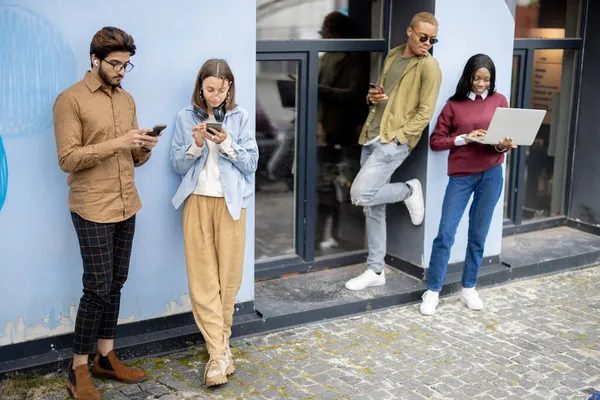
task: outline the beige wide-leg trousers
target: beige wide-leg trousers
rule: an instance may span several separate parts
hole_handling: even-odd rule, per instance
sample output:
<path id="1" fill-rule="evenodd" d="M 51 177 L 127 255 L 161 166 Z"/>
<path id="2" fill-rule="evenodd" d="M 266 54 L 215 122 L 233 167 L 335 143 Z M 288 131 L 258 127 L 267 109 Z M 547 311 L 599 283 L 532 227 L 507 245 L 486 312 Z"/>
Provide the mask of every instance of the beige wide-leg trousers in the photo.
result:
<path id="1" fill-rule="evenodd" d="M 186 265 L 192 309 L 195 320 L 206 342 L 209 355 L 224 355 L 229 344 L 236 295 L 241 285 L 245 245 L 246 221 L 246 210 L 242 209 L 241 217 L 238 221 L 233 220 L 226 206 L 225 198 L 190 195 L 185 202 L 183 212 L 183 228 Z"/>

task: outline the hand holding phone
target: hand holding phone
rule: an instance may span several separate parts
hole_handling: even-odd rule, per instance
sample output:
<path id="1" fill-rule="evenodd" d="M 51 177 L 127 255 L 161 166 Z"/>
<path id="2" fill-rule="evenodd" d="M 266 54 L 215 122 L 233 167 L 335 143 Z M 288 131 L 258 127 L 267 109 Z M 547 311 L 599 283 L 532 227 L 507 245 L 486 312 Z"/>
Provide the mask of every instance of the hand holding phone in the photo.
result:
<path id="1" fill-rule="evenodd" d="M 382 85 L 378 85 L 371 83 L 370 84 L 370 89 L 367 97 L 369 102 L 372 104 L 377 104 L 381 102 L 389 100 L 388 99 L 388 97 L 384 92 Z"/>
<path id="2" fill-rule="evenodd" d="M 373 84 L 375 83 L 371 83 L 369 84 L 371 89 L 375 89 L 379 91 L 379 93 L 383 94 L 384 93 L 383 88 L 381 85 Z"/>
<path id="3" fill-rule="evenodd" d="M 148 136 L 156 137 L 157 136 L 167 127 L 167 125 L 161 124 L 157 125 L 156 125 L 152 128 L 152 132 L 147 133 Z"/>

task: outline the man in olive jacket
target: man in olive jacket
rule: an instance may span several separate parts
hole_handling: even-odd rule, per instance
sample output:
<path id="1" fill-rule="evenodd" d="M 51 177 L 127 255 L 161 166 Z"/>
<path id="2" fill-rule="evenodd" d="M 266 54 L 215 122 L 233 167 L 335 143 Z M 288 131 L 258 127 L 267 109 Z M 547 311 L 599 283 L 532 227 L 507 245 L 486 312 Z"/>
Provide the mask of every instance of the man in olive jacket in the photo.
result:
<path id="1" fill-rule="evenodd" d="M 351 188 L 352 204 L 364 207 L 368 246 L 367 270 L 359 276 L 348 281 L 345 285 L 348 290 L 361 290 L 371 286 L 385 285 L 384 259 L 386 252 L 386 204 L 404 201 L 414 225 L 420 225 L 424 217 L 424 202 L 421 182 L 416 178 L 403 183 L 390 183 L 391 176 L 406 159 L 419 141 L 423 131 L 432 119 L 441 83 L 441 73 L 438 62 L 428 52 L 437 41 L 438 23 L 432 14 L 423 12 L 414 16 L 407 30 L 408 39 L 406 44 L 391 50 L 386 59 L 377 87 L 370 89 L 367 98 L 371 110 L 360 135 L 359 142 L 363 147 L 361 157 L 361 168 Z"/>

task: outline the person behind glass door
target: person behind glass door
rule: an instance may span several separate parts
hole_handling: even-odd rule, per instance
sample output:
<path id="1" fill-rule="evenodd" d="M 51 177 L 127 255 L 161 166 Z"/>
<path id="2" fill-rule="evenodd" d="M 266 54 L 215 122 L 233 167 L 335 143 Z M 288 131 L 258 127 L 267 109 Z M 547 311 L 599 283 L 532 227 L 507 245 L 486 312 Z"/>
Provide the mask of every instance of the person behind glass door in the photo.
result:
<path id="1" fill-rule="evenodd" d="M 393 173 L 401 166 L 418 143 L 424 130 L 428 125 L 433 115 L 441 83 L 441 73 L 438 62 L 428 52 L 437 41 L 438 23 L 432 14 L 424 12 L 415 15 L 406 31 L 408 37 L 406 44 L 393 49 L 388 54 L 377 87 L 369 90 L 366 101 L 372 106 L 358 141 L 362 145 L 361 168 L 352 185 L 350 195 L 354 205 L 363 207 L 366 223 L 368 249 L 367 270 L 360 275 L 346 282 L 345 287 L 350 290 L 361 290 L 371 286 L 385 285 L 386 227 L 386 204 L 404 202 L 414 225 L 420 225 L 424 217 L 424 201 L 421 183 L 417 178 L 404 182 L 390 183 Z"/>
<path id="2" fill-rule="evenodd" d="M 369 52 L 327 52 L 321 57 L 318 81 L 318 125 L 317 204 L 318 208 L 317 219 L 316 243 L 322 250 L 339 246 L 341 228 L 340 224 L 342 203 L 347 202 L 349 186 L 359 169 L 360 147 L 357 142 L 361 127 L 368 113 L 368 106 L 363 97 L 369 86 Z M 335 11 L 328 14 L 323 21 L 320 33 L 323 39 L 353 39 L 359 37 L 358 29 L 352 20 L 341 12 Z"/>
<path id="3" fill-rule="evenodd" d="M 509 107 L 506 98 L 495 90 L 496 72 L 493 61 L 487 55 L 477 54 L 470 58 L 466 64 L 455 93 L 447 102 L 440 115 L 430 139 L 430 146 L 433 151 L 450 150 L 448 161 L 448 171 L 449 179 L 442 206 L 442 213 L 438 234 L 434 241 L 427 276 L 427 284 L 428 290 L 424 293 L 420 311 L 424 315 L 433 315 L 439 302 L 439 295 L 445 279 L 451 250 L 459 223 L 472 195 L 474 197 L 469 213 L 468 243 L 462 278 L 461 300 L 472 310 L 482 310 L 483 303 L 475 288 L 484 250 L 485 241 L 491 224 L 493 213 L 503 188 L 503 174 L 502 167 L 507 149 L 516 148 L 509 136 L 496 145 L 477 143 L 471 139 L 484 137 L 497 107 Z"/>
<path id="4" fill-rule="evenodd" d="M 192 104 L 178 112 L 170 157 L 175 171 L 182 176 L 182 181 L 173 199 L 173 204 L 177 209 L 183 204 L 183 228 L 186 265 L 193 315 L 204 338 L 210 358 L 205 368 L 204 377 L 207 387 L 227 383 L 227 376 L 234 372 L 232 353 L 229 346 L 235 299 L 241 285 L 245 246 L 246 220 L 246 210 L 254 191 L 254 173 L 257 167 L 258 149 L 254 133 L 254 125 L 250 120 L 247 111 L 236 105 L 235 98 L 236 86 L 233 73 L 224 59 L 207 60 L 198 73 L 192 97 Z M 207 127 L 207 123 L 216 122 L 225 111 L 220 132 Z"/>

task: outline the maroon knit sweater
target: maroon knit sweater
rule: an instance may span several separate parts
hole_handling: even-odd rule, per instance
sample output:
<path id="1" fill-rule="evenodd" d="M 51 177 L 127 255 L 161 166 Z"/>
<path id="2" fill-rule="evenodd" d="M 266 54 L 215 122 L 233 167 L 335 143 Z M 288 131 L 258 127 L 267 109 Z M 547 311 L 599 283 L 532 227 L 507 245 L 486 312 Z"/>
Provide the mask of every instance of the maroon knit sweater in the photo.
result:
<path id="1" fill-rule="evenodd" d="M 462 176 L 476 174 L 487 170 L 504 162 L 504 153 L 497 151 L 493 145 L 477 143 L 471 143 L 461 146 L 455 146 L 455 137 L 469 133 L 474 130 L 481 129 L 487 130 L 497 107 L 508 107 L 508 103 L 505 97 L 498 92 L 483 99 L 478 95 L 474 101 L 469 98 L 459 101 L 448 101 L 439 116 L 434 130 L 430 138 L 430 146 L 433 151 L 450 150 L 448 161 L 448 176 Z M 506 136 L 510 136 L 508 132 Z"/>

